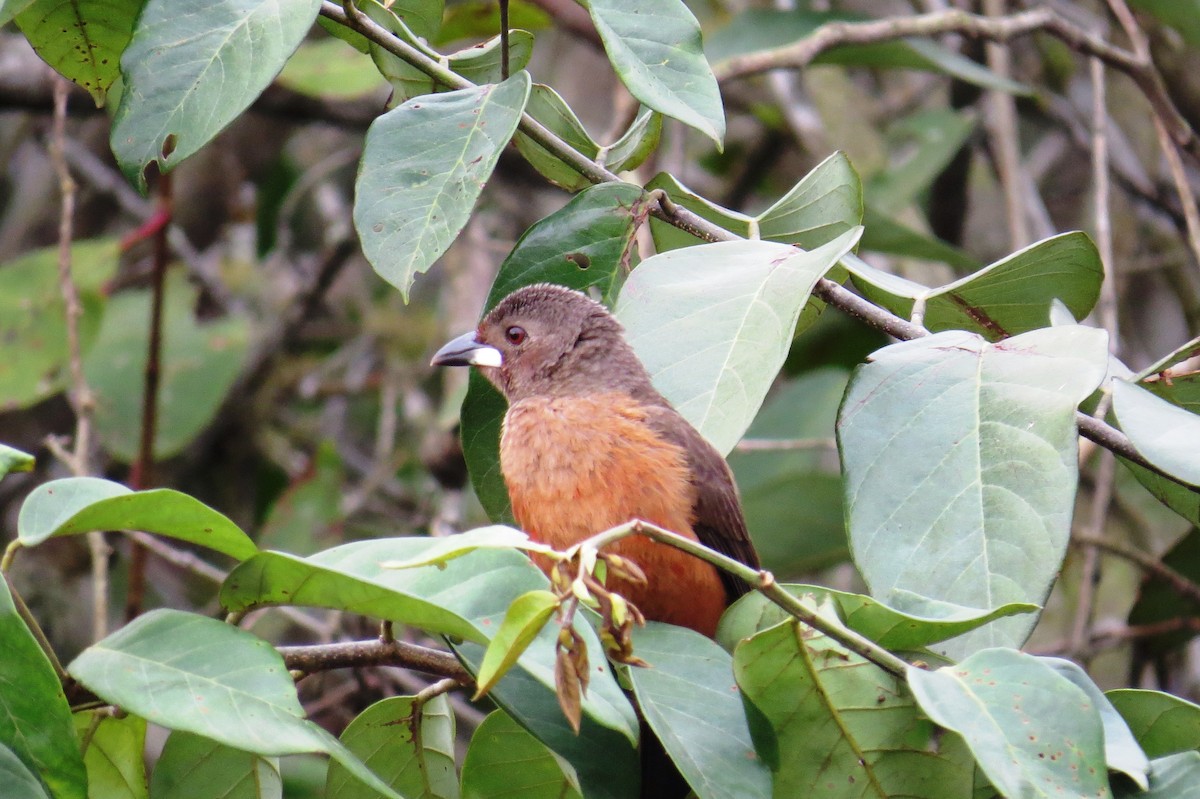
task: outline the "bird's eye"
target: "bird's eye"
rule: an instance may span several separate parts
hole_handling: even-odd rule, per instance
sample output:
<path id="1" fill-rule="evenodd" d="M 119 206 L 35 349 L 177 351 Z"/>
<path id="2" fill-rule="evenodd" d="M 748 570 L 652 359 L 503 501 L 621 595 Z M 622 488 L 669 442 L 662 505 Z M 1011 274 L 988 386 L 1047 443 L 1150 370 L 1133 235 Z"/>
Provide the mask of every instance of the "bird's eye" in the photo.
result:
<path id="1" fill-rule="evenodd" d="M 525 329 L 519 326 L 511 326 L 505 330 L 505 336 L 508 342 L 513 345 L 520 345 L 526 338 L 526 333 Z"/>

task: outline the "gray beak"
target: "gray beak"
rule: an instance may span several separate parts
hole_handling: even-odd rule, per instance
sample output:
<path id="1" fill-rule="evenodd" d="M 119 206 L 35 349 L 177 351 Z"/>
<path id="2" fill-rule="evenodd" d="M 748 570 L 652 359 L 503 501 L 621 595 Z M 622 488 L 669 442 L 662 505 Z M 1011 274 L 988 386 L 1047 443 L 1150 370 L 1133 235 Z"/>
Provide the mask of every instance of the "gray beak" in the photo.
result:
<path id="1" fill-rule="evenodd" d="M 436 366 L 476 366 L 499 367 L 503 361 L 502 353 L 496 348 L 479 342 L 476 337 L 476 333 L 472 331 L 464 334 L 452 340 L 439 349 L 432 358 L 431 365 Z"/>

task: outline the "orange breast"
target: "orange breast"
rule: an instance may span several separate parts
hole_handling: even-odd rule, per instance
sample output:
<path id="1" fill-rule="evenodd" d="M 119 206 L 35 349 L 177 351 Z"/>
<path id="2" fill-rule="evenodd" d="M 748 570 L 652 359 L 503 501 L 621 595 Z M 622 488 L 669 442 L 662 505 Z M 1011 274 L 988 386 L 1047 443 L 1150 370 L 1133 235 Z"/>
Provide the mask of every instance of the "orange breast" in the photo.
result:
<path id="1" fill-rule="evenodd" d="M 501 465 L 517 522 L 535 539 L 562 550 L 596 533 L 637 518 L 642 519 L 696 540 L 692 527 L 695 490 L 690 480 L 684 450 L 659 438 L 647 424 L 645 412 L 625 395 L 606 394 L 587 398 L 529 399 L 513 404 L 506 415 L 501 442 Z M 673 548 L 636 535 L 616 544 L 615 551 L 636 561 L 647 575 L 649 587 L 639 587 L 611 579 L 608 587 L 629 599 L 650 619 L 682 625 L 711 636 L 726 603 L 724 588 L 714 567 Z"/>

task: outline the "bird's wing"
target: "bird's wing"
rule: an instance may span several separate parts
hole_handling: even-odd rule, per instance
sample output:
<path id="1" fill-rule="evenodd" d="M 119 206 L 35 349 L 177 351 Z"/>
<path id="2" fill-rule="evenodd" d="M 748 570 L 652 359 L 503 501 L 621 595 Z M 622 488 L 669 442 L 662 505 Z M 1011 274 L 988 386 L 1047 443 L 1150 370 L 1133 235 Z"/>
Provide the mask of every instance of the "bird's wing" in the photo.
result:
<path id="1" fill-rule="evenodd" d="M 692 481 L 696 490 L 693 530 L 702 544 L 757 569 L 760 565 L 757 553 L 749 536 L 733 476 L 725 460 L 693 427 L 669 406 L 659 406 L 652 409 L 648 420 L 658 434 L 685 450 Z M 722 570 L 720 574 L 731 602 L 749 591 L 749 586 L 742 580 Z"/>

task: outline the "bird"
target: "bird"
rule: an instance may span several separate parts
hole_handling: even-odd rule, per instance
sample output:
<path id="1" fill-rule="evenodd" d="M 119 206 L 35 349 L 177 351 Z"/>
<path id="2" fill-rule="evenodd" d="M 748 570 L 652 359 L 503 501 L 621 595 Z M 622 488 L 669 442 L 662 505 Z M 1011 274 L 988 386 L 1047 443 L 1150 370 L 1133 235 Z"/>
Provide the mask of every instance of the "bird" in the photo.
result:
<path id="1" fill-rule="evenodd" d="M 513 291 L 484 316 L 477 328 L 446 343 L 431 359 L 434 366 L 474 366 L 508 401 L 500 442 L 500 465 L 515 521 L 533 540 L 563 551 L 598 532 L 640 519 L 697 541 L 756 569 L 760 561 L 749 536 L 733 475 L 725 459 L 654 387 L 648 372 L 626 340 L 622 325 L 604 305 L 568 287 L 539 282 Z M 634 604 L 647 619 L 683 626 L 713 638 L 722 612 L 750 587 L 743 581 L 683 551 L 638 535 L 619 540 L 611 549 L 640 566 L 646 583 L 610 575 L 606 587 Z M 550 562 L 537 561 L 545 571 Z"/>

